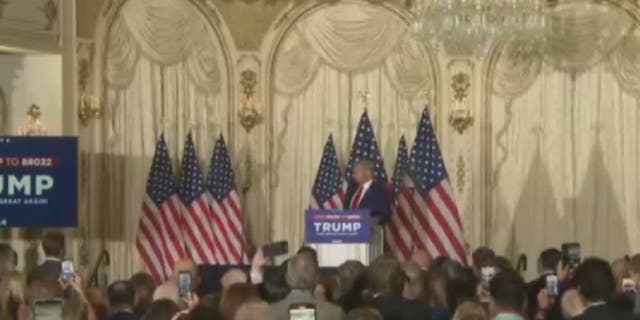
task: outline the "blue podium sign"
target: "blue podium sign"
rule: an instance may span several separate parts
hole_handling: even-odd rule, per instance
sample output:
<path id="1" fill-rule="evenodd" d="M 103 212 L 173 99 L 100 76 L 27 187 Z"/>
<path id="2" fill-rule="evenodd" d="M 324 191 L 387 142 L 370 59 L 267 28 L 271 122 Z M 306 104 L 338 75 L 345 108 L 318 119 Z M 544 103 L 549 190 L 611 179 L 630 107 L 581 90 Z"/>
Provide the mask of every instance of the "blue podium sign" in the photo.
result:
<path id="1" fill-rule="evenodd" d="M 2 136 L 0 140 L 0 227 L 68 227 L 77 225 L 78 197 L 78 141 L 76 137 L 12 137 Z"/>
<path id="2" fill-rule="evenodd" d="M 305 213 L 305 243 L 321 244 L 322 243 L 369 243 L 371 234 L 371 218 L 369 210 L 307 210 Z"/>

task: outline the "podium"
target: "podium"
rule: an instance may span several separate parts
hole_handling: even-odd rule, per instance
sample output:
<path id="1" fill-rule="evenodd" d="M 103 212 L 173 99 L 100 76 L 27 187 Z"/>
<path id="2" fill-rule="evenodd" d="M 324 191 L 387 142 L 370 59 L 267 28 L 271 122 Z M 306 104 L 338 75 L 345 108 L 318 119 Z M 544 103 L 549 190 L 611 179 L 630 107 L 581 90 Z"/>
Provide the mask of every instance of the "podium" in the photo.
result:
<path id="1" fill-rule="evenodd" d="M 336 267 L 348 260 L 356 260 L 368 265 L 376 257 L 383 254 L 384 242 L 383 227 L 373 222 L 370 211 L 365 209 L 347 210 L 336 210 L 310 209 L 305 212 L 305 244 L 315 249 L 318 255 L 320 267 Z"/>

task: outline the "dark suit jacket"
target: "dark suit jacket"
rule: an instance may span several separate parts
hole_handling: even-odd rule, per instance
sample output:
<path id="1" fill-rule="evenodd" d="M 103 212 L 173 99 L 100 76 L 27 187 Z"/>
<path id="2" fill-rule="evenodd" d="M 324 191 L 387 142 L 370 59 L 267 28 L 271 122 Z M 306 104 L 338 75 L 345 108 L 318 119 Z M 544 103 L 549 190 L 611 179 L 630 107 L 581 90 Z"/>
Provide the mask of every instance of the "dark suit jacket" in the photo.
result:
<path id="1" fill-rule="evenodd" d="M 598 305 L 587 308 L 583 314 L 573 319 L 576 320 L 631 320 L 635 319 L 631 313 L 622 311 L 618 309 L 612 307 L 608 305 Z"/>
<path id="2" fill-rule="evenodd" d="M 382 314 L 383 320 L 431 320 L 431 314 L 430 309 L 415 302 L 409 301 L 399 296 L 391 295 L 385 295 L 373 299 L 368 305 L 376 309 Z"/>
<path id="3" fill-rule="evenodd" d="M 108 320 L 136 320 L 137 318 L 133 312 L 131 311 L 120 311 L 122 312 L 117 312 L 108 317 Z"/>
<path id="4" fill-rule="evenodd" d="M 28 282 L 31 283 L 35 280 L 47 281 L 54 280 L 58 280 L 61 274 L 62 270 L 62 265 L 61 261 L 51 260 L 45 260 L 45 262 L 31 270 L 31 271 L 28 275 Z"/>
<path id="5" fill-rule="evenodd" d="M 389 218 L 391 214 L 391 201 L 389 195 L 385 189 L 384 185 L 381 183 L 372 182 L 372 183 L 359 202 L 358 209 L 370 209 L 373 217 L 379 219 L 381 223 L 385 223 Z M 351 184 L 347 190 L 344 207 L 347 208 L 351 208 L 351 203 L 359 187 L 357 184 Z"/>

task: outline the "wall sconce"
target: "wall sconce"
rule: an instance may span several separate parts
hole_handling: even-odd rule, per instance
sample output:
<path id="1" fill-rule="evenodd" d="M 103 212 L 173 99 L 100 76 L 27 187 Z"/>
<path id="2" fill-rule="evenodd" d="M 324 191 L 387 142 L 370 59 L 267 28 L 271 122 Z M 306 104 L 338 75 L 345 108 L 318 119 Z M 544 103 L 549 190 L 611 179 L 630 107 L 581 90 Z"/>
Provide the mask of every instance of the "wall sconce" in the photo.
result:
<path id="1" fill-rule="evenodd" d="M 19 129 L 19 134 L 22 136 L 43 136 L 47 135 L 47 130 L 42 124 L 40 118 L 42 114 L 38 105 L 32 104 L 29 108 L 26 114 L 28 117 L 27 123 Z"/>
<path id="2" fill-rule="evenodd" d="M 100 119 L 102 116 L 102 104 L 99 98 L 98 99 L 95 95 L 82 93 L 79 99 L 78 116 L 80 121 L 82 125 L 86 127 L 89 120 L 94 119 Z"/>
<path id="3" fill-rule="evenodd" d="M 452 77 L 451 86 L 453 91 L 454 105 L 449 115 L 449 123 L 459 134 L 463 134 L 474 122 L 473 116 L 467 105 L 467 99 L 469 94 L 469 90 L 471 86 L 469 75 L 461 72 Z"/>
<path id="4" fill-rule="evenodd" d="M 473 116 L 471 115 L 471 111 L 466 109 L 457 109 L 451 111 L 448 119 L 451 126 L 460 134 L 462 134 L 473 124 L 474 120 Z"/>
<path id="5" fill-rule="evenodd" d="M 256 126 L 262 123 L 263 117 L 260 111 L 260 104 L 258 100 L 255 96 L 255 88 L 257 84 L 257 76 L 255 72 L 251 70 L 246 70 L 241 73 L 240 85 L 241 85 L 243 89 L 240 101 L 240 108 L 238 114 L 240 119 L 240 123 L 247 133 L 251 131 Z"/>

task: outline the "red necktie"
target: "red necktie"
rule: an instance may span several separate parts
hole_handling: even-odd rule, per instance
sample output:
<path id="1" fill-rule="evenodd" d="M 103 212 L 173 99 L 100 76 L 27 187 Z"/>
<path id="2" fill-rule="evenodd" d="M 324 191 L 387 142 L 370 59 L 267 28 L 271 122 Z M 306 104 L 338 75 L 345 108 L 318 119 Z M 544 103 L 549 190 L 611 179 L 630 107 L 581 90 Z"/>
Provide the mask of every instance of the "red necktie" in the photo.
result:
<path id="1" fill-rule="evenodd" d="M 350 206 L 350 209 L 357 209 L 359 204 L 360 203 L 363 191 L 363 187 L 361 186 L 360 186 L 352 199 Z"/>

